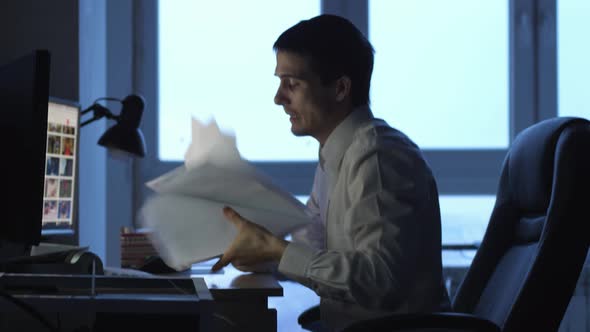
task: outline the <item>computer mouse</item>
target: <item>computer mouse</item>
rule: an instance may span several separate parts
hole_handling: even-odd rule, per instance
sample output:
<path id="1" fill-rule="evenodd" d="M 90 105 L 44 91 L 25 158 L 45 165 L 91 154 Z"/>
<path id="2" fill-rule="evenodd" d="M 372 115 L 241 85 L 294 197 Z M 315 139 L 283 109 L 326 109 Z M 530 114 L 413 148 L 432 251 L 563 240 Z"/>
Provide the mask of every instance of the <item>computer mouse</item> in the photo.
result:
<path id="1" fill-rule="evenodd" d="M 93 274 L 93 262 L 94 264 L 94 274 L 98 274 L 100 275 L 104 274 L 103 264 L 99 256 L 89 251 L 77 251 L 73 252 L 66 257 L 65 262 L 74 266 L 75 271 L 79 271 L 79 273 L 86 274 Z"/>

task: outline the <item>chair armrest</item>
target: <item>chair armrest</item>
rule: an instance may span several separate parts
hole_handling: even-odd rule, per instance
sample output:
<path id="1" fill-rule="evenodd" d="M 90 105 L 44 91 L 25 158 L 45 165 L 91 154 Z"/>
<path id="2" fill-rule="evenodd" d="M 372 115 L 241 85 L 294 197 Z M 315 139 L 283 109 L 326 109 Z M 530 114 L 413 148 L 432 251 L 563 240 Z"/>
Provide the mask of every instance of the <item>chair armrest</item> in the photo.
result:
<path id="1" fill-rule="evenodd" d="M 345 328 L 342 332 L 373 331 L 397 331 L 409 329 L 431 328 L 446 329 L 462 331 L 495 332 L 500 332 L 500 328 L 491 321 L 470 314 L 446 312 L 436 312 L 434 313 L 393 315 L 356 322 Z"/>
<path id="2" fill-rule="evenodd" d="M 298 318 L 298 323 L 303 327 L 304 327 L 312 323 L 320 320 L 320 311 L 319 304 L 315 306 L 311 307 L 300 314 Z"/>

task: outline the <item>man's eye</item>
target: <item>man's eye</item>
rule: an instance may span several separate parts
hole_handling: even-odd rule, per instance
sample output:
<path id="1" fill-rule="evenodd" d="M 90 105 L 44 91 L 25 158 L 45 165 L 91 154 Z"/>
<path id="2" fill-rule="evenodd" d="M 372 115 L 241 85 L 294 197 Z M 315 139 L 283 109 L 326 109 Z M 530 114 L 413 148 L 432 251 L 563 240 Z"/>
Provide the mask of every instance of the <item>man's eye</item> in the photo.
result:
<path id="1" fill-rule="evenodd" d="M 300 85 L 300 82 L 298 80 L 291 78 L 282 78 L 280 83 L 281 87 L 288 90 L 292 90 L 296 88 Z"/>

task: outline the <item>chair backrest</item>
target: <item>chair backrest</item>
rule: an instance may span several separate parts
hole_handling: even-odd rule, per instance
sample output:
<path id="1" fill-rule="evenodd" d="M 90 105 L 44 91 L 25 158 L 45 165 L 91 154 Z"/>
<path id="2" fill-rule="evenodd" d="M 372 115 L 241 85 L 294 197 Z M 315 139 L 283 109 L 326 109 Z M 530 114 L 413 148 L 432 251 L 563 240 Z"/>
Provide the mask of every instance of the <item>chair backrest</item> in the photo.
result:
<path id="1" fill-rule="evenodd" d="M 495 204 L 484 238 L 464 279 L 459 287 L 453 302 L 453 309 L 458 312 L 471 313 L 490 320 L 500 326 L 503 331 L 557 331 L 574 291 L 588 251 L 590 215 L 590 122 L 582 118 L 558 117 L 537 123 L 523 131 L 516 137 L 504 161 Z"/>

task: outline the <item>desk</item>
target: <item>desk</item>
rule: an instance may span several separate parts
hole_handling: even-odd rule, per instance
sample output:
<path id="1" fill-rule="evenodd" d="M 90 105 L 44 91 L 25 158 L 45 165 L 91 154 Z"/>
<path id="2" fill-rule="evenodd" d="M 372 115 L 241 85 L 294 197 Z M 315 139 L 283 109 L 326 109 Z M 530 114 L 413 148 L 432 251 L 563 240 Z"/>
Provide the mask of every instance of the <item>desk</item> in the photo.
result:
<path id="1" fill-rule="evenodd" d="M 40 275 L 4 274 L 0 279 L 0 286 L 9 286 L 20 291 L 8 291 L 43 312 L 55 313 L 62 312 L 70 314 L 92 312 L 101 314 L 96 316 L 97 321 L 105 322 L 97 330 L 108 330 L 122 320 L 127 324 L 134 324 L 133 316 L 138 323 L 144 322 L 148 329 L 135 329 L 143 332 L 153 330 L 162 331 L 161 327 L 150 326 L 150 322 L 146 315 L 163 315 L 182 314 L 185 319 L 179 324 L 190 325 L 190 317 L 198 313 L 200 330 L 215 331 L 250 331 L 277 332 L 277 309 L 268 309 L 268 296 L 283 296 L 283 288 L 272 274 L 251 274 L 241 272 L 231 266 L 224 268 L 222 273 L 206 273 L 210 269 L 205 267 L 194 270 L 167 275 L 159 275 L 152 278 L 139 278 L 96 276 L 96 297 L 91 294 L 91 275 Z M 0 312 L 23 311 L 5 301 L 0 301 Z M 41 291 L 56 286 L 64 290 L 60 293 Z M 25 289 L 31 285 L 38 286 L 33 292 Z M 125 318 L 107 314 L 125 314 Z"/>
<path id="2" fill-rule="evenodd" d="M 246 331 L 277 332 L 277 314 L 276 309 L 268 309 L 268 296 L 283 296 L 283 289 L 275 277 L 271 274 L 256 274 L 244 273 L 231 266 L 224 267 L 223 273 L 206 273 L 208 265 L 203 266 L 195 265 L 196 269 L 175 275 L 182 278 L 190 277 L 192 278 L 199 277 L 203 278 L 213 298 L 213 314 L 212 321 L 213 331 Z"/>
<path id="3" fill-rule="evenodd" d="M 3 274 L 0 278 L 0 285 L 4 294 L 9 294 L 16 300 L 33 308 L 54 327 L 66 331 L 77 331 L 81 328 L 92 328 L 92 331 L 112 331 L 121 330 L 123 325 L 128 329 L 144 331 L 160 331 L 168 329 L 189 331 L 194 330 L 209 330 L 211 326 L 213 300 L 202 278 L 187 279 L 110 277 L 104 276 L 77 275 L 23 274 Z M 23 307 L 9 301 L 4 296 L 0 304 L 0 325 L 3 330 L 47 331 L 47 329 L 30 315 L 24 315 Z"/>

